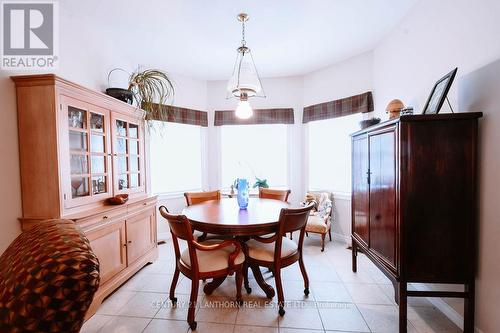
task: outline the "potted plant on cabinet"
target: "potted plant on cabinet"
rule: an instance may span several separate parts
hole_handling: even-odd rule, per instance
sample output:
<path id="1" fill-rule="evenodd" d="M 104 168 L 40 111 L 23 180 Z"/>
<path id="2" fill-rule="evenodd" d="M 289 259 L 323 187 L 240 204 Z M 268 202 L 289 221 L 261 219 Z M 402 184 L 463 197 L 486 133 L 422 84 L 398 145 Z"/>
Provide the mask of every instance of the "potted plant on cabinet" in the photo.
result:
<path id="1" fill-rule="evenodd" d="M 106 89 L 106 94 L 121 100 L 130 104 L 135 100 L 138 106 L 142 108 L 146 113 L 145 120 L 167 120 L 168 113 L 166 109 L 162 107 L 170 98 L 174 96 L 174 89 L 172 81 L 164 71 L 154 69 L 138 70 L 129 75 L 128 84 L 128 89 L 118 88 L 110 88 Z M 109 77 L 114 70 L 125 70 L 118 68 L 114 68 L 108 75 L 108 83 Z"/>

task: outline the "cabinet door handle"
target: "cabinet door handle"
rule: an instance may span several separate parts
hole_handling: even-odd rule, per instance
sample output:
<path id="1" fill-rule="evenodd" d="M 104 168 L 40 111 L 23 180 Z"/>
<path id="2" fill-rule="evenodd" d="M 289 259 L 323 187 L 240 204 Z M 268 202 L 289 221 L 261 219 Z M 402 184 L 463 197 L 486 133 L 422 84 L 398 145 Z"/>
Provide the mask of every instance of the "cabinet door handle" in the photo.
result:
<path id="1" fill-rule="evenodd" d="M 147 205 L 146 201 L 144 204 L 143 202 L 143 206 L 146 206 Z"/>
<path id="2" fill-rule="evenodd" d="M 131 244 L 133 242 L 130 240 L 129 239 L 128 244 Z"/>
<path id="3" fill-rule="evenodd" d="M 127 247 L 127 244 L 125 243 L 122 245 L 125 247 Z"/>
<path id="4" fill-rule="evenodd" d="M 108 216 L 104 215 L 106 216 L 103 216 L 103 220 L 108 219 Z"/>

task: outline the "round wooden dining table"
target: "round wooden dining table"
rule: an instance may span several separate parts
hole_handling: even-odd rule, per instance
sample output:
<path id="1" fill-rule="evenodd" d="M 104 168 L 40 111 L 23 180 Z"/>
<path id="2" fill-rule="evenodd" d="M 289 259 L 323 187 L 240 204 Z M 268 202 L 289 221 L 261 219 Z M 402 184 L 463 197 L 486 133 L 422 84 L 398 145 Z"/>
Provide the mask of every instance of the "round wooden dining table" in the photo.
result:
<path id="1" fill-rule="evenodd" d="M 256 198 L 250 198 L 247 209 L 240 209 L 237 202 L 236 198 L 227 198 L 227 199 L 208 201 L 198 204 L 186 207 L 182 212 L 188 219 L 192 225 L 193 229 L 206 233 L 214 234 L 229 237 L 237 238 L 243 241 L 252 236 L 259 236 L 274 233 L 279 223 L 280 212 L 282 208 L 289 208 L 291 204 L 279 200 Z M 274 289 L 265 282 L 258 267 L 256 270 L 252 269 L 255 278 L 259 285 L 269 298 L 273 297 L 275 293 Z M 205 294 L 210 294 L 218 287 L 222 284 L 225 278 L 213 279 L 213 281 L 205 285 L 204 290 Z M 247 291 L 252 290 L 248 288 Z"/>
<path id="2" fill-rule="evenodd" d="M 227 236 L 253 236 L 269 234 L 275 231 L 279 220 L 281 209 L 290 207 L 289 203 L 277 200 L 256 198 L 250 198 L 247 209 L 240 209 L 235 197 L 226 199 L 209 201 L 184 208 L 182 214 L 186 216 L 195 230 L 208 233 Z"/>

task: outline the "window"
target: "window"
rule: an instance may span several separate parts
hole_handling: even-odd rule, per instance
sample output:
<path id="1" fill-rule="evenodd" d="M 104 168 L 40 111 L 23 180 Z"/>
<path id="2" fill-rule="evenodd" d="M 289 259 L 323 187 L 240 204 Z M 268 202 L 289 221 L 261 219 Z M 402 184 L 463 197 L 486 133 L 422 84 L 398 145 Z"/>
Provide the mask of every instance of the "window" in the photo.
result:
<path id="1" fill-rule="evenodd" d="M 226 188 L 231 186 L 236 178 L 247 178 L 252 186 L 255 181 L 255 177 L 266 179 L 270 187 L 279 187 L 287 185 L 287 125 L 229 125 L 221 127 L 221 187 Z"/>
<path id="2" fill-rule="evenodd" d="M 174 123 L 169 122 L 165 123 L 154 121 L 151 131 L 150 138 L 150 156 L 152 193 L 158 193 L 177 192 L 202 189 L 202 162 L 201 158 L 202 154 L 201 135 L 202 128 L 199 126 Z"/>
<path id="3" fill-rule="evenodd" d="M 358 113 L 353 115 L 318 121 L 309 122 L 309 189 L 328 190 L 335 192 L 351 192 L 351 147 L 350 134 L 359 130 L 359 123 L 362 119 L 362 114 Z"/>

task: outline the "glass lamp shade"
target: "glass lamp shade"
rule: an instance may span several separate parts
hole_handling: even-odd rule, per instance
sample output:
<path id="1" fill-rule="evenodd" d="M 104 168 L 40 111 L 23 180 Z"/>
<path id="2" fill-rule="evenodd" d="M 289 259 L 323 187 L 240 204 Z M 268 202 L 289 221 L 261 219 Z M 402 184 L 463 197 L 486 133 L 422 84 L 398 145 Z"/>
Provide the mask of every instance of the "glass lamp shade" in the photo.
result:
<path id="1" fill-rule="evenodd" d="M 240 100 L 237 107 L 235 111 L 235 115 L 239 118 L 242 119 L 246 119 L 250 118 L 253 114 L 253 110 L 250 104 L 247 100 Z"/>
<path id="2" fill-rule="evenodd" d="M 248 97 L 256 96 L 262 91 L 262 87 L 260 81 L 255 65 L 253 61 L 250 49 L 247 48 L 243 49 L 238 49 L 238 53 L 232 76 L 229 80 L 227 88 L 229 94 L 235 97 L 239 97 L 243 94 L 247 94 Z"/>

